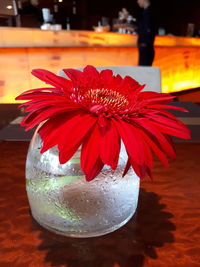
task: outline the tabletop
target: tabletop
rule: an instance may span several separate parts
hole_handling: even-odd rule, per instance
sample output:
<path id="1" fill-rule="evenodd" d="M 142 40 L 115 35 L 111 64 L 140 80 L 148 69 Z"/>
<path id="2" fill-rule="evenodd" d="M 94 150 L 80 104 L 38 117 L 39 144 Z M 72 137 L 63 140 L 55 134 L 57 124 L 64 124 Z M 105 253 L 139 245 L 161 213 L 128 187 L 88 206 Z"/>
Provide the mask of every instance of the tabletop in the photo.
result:
<path id="1" fill-rule="evenodd" d="M 125 226 L 114 232 L 101 237 L 82 239 L 64 237 L 51 233 L 40 226 L 32 219 L 25 190 L 25 164 L 28 142 L 13 142 L 5 141 L 0 143 L 0 242 L 0 267 L 44 267 L 48 266 L 87 267 L 172 267 L 200 267 L 200 165 L 199 161 L 200 149 L 200 143 L 176 143 L 177 160 L 170 163 L 170 167 L 166 169 L 156 160 L 154 170 L 154 180 L 142 179 L 141 184 L 139 202 L 136 214 Z"/>

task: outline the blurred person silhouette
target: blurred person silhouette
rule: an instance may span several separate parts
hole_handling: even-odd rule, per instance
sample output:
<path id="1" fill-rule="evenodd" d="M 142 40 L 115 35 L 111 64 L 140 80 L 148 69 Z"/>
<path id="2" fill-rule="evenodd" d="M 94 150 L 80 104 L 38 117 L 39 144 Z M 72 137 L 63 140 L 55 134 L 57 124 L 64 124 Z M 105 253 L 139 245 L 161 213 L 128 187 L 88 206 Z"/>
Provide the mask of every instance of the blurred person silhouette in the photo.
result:
<path id="1" fill-rule="evenodd" d="M 21 3 L 21 7 L 19 8 L 19 12 L 21 19 L 21 25 L 22 27 L 39 28 L 42 23 L 43 19 L 42 18 L 42 14 L 41 9 L 39 5 L 39 0 L 22 0 Z"/>
<path id="2" fill-rule="evenodd" d="M 154 48 L 154 43 L 155 37 L 157 32 L 154 18 L 152 2 L 154 0 L 137 0 L 139 7 L 143 9 L 140 17 L 138 21 L 138 26 L 137 30 L 138 36 L 138 42 L 139 60 L 138 65 L 143 66 L 151 66 L 153 62 L 155 53 Z"/>

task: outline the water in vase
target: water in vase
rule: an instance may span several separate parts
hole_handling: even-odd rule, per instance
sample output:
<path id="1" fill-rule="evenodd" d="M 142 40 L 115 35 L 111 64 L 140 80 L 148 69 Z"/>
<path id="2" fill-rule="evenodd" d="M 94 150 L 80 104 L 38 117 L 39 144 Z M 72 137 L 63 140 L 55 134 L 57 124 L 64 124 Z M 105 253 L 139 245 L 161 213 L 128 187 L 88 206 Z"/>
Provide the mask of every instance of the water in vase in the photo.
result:
<path id="1" fill-rule="evenodd" d="M 79 151 L 66 163 L 61 165 L 59 162 L 57 148 L 55 147 L 40 155 L 41 143 L 39 135 L 35 134 L 30 145 L 27 157 L 26 170 L 27 192 L 30 205 L 33 217 L 42 225 L 46 228 L 54 232 L 68 236 L 79 237 L 86 237 L 102 235 L 115 230 L 126 223 L 133 215 L 137 206 L 139 187 L 139 179 L 131 169 L 123 179 L 122 177 L 125 161 L 122 152 L 120 157 L 118 170 L 113 171 L 107 165 L 98 176 L 94 180 L 87 182 L 84 175 L 81 170 L 80 166 Z"/>

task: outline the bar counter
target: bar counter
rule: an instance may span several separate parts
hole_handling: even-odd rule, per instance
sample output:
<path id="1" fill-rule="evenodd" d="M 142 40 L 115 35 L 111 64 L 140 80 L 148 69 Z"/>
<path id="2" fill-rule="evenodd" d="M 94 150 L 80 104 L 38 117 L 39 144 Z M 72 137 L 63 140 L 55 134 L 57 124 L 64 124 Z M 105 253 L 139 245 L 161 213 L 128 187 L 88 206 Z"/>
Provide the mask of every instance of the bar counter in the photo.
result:
<path id="1" fill-rule="evenodd" d="M 13 103 L 16 95 L 27 89 L 42 86 L 41 83 L 30 75 L 31 70 L 35 68 L 44 68 L 56 72 L 63 68 L 74 67 L 72 68 L 82 67 L 88 64 L 98 66 L 137 65 L 138 60 L 137 41 L 137 35 L 113 33 L 99 33 L 91 31 L 46 31 L 37 29 L 0 27 L 0 103 Z M 160 67 L 162 74 L 162 92 L 171 92 L 200 87 L 200 38 L 179 37 L 171 36 L 157 36 L 155 42 L 156 56 L 155 54 L 154 66 Z"/>
<path id="2" fill-rule="evenodd" d="M 0 47 L 97 47 L 101 46 L 106 47 L 137 47 L 137 35 L 133 34 L 122 34 L 110 32 L 105 32 L 100 33 L 92 31 L 83 31 L 73 30 L 69 31 L 63 30 L 57 31 L 26 28 L 18 28 L 0 27 Z M 194 38 L 171 36 L 157 36 L 155 42 L 155 47 L 196 47 L 200 48 L 200 38 Z"/>
<path id="3" fill-rule="evenodd" d="M 49 232 L 38 225 L 31 217 L 25 189 L 25 164 L 28 142 L 0 142 L 0 168 L 1 172 L 0 187 L 0 246 L 1 250 L 0 267 L 49 267 L 53 266 L 62 267 L 173 267 L 200 267 L 200 226 L 199 222 L 200 196 L 199 192 L 200 188 L 199 176 L 200 170 L 199 163 L 200 143 L 177 143 L 177 160 L 170 163 L 170 167 L 166 169 L 156 160 L 154 170 L 154 182 L 146 178 L 141 181 L 139 203 L 136 214 L 125 226 L 110 234 L 98 238 L 76 239 L 59 236 Z"/>

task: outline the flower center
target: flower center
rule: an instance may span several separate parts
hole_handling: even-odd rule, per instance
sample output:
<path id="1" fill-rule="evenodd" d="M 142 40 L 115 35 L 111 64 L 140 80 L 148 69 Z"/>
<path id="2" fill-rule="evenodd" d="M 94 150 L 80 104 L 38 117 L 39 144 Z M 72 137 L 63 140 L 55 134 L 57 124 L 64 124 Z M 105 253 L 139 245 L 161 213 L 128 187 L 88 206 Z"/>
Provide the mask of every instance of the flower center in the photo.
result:
<path id="1" fill-rule="evenodd" d="M 94 104 L 103 106 L 108 108 L 112 110 L 120 110 L 128 108 L 129 102 L 124 95 L 119 93 L 120 92 L 110 90 L 108 89 L 96 89 L 94 90 L 88 90 L 84 96 L 84 99 L 89 102 Z"/>

